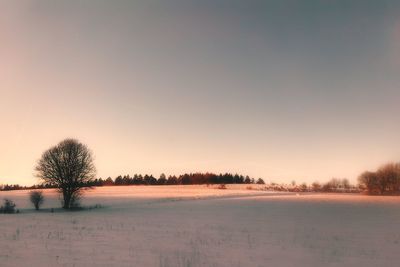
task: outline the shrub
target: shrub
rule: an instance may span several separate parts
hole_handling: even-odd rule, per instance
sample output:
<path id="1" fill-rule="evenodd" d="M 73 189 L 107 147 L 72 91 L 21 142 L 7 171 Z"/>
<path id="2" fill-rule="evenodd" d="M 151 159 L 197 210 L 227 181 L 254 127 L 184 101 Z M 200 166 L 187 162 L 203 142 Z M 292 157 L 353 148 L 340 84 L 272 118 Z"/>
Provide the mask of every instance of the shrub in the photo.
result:
<path id="1" fill-rule="evenodd" d="M 227 189 L 226 184 L 220 184 L 218 187 L 218 189 Z"/>
<path id="2" fill-rule="evenodd" d="M 30 192 L 30 200 L 34 206 L 36 210 L 39 210 L 40 206 L 42 205 L 44 201 L 44 197 L 42 192 L 40 191 L 34 191 Z"/>
<path id="3" fill-rule="evenodd" d="M 3 206 L 0 207 L 0 213 L 12 214 L 15 213 L 15 208 L 16 206 L 14 202 L 8 199 L 4 199 L 4 203 Z"/>

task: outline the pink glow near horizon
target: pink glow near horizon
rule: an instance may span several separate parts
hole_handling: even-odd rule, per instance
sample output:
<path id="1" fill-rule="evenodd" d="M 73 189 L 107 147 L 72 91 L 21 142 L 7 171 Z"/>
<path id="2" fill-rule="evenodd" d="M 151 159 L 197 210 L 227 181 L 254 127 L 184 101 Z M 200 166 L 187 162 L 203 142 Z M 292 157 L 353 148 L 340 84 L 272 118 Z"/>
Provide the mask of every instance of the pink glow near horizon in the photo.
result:
<path id="1" fill-rule="evenodd" d="M 33 169 L 42 152 L 67 137 L 76 138 L 85 143 L 94 151 L 99 177 L 114 177 L 120 174 L 179 174 L 187 172 L 230 172 L 264 178 L 267 182 L 324 181 L 332 177 L 346 177 L 353 181 L 361 171 L 375 168 L 384 162 L 400 160 L 399 124 L 398 119 L 400 98 L 398 64 L 399 30 L 398 7 L 386 8 L 379 6 L 358 8 L 355 4 L 337 13 L 321 5 L 311 10 L 289 5 L 256 7 L 250 3 L 237 6 L 227 4 L 221 9 L 207 0 L 200 6 L 190 1 L 185 5 L 158 3 L 159 8 L 150 4 L 93 2 L 89 5 L 65 1 L 36 3 L 32 0 L 0 4 L 0 137 L 0 183 L 17 183 L 29 185 L 37 182 L 33 175 Z M 290 11 L 293 17 L 280 16 Z"/>

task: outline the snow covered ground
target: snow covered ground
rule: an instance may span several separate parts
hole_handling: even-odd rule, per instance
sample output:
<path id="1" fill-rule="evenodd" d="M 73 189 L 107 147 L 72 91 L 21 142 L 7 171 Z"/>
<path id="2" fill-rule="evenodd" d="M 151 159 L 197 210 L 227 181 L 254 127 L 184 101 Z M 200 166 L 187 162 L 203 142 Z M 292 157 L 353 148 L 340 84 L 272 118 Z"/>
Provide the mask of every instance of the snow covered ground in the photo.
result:
<path id="1" fill-rule="evenodd" d="M 0 266 L 112 266 L 155 266 L 159 267 L 178 266 L 234 266 L 400 266 L 400 197 L 378 197 L 355 195 L 277 193 L 253 190 L 246 190 L 245 186 L 228 186 L 228 190 L 220 190 L 213 186 L 131 186 L 97 188 L 86 193 L 83 205 L 90 206 L 101 204 L 102 208 L 71 212 L 64 212 L 57 208 L 53 214 L 49 209 L 59 207 L 58 195 L 52 190 L 45 190 L 46 200 L 43 211 L 35 212 L 28 201 L 28 191 L 0 192 L 0 198 L 9 198 L 15 201 L 21 213 L 12 215 L 0 215 Z"/>

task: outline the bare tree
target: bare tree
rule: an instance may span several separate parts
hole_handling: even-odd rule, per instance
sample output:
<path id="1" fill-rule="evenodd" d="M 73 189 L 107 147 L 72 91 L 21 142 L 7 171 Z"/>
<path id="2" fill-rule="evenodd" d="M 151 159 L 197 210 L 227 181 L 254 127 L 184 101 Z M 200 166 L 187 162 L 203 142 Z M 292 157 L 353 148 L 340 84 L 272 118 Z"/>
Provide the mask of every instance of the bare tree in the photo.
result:
<path id="1" fill-rule="evenodd" d="M 367 189 L 368 193 L 373 193 L 380 192 L 379 184 L 378 179 L 376 172 L 364 171 L 358 178 L 359 183 L 362 189 Z"/>
<path id="2" fill-rule="evenodd" d="M 381 194 L 383 194 L 387 192 L 390 193 L 394 193 L 399 192 L 400 186 L 400 164 L 398 163 L 387 163 L 379 168 L 377 172 L 379 186 Z"/>
<path id="3" fill-rule="evenodd" d="M 311 186 L 312 186 L 312 190 L 315 192 L 317 192 L 321 190 L 322 186 L 319 182 L 315 181 L 317 182 L 313 182 Z"/>
<path id="4" fill-rule="evenodd" d="M 361 187 L 367 189 L 369 193 L 378 194 L 400 194 L 400 163 L 388 163 L 383 165 L 375 172 L 370 172 L 368 171 L 361 174 L 358 179 Z"/>
<path id="5" fill-rule="evenodd" d="M 42 205 L 44 201 L 44 197 L 42 191 L 31 191 L 30 194 L 30 200 L 34 206 L 36 210 L 39 210 L 40 206 Z"/>
<path id="6" fill-rule="evenodd" d="M 66 139 L 57 145 L 44 152 L 35 169 L 36 171 L 36 175 L 45 183 L 57 186 L 63 198 L 63 208 L 66 209 L 73 207 L 85 186 L 94 179 L 96 171 L 93 161 L 92 153 L 87 146 L 74 139 Z"/>

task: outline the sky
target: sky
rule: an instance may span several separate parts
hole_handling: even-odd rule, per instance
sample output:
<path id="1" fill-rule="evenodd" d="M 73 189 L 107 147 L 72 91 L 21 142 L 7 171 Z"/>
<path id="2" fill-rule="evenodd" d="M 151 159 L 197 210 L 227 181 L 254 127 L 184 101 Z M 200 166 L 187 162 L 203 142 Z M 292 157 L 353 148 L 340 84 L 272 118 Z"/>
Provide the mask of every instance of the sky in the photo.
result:
<path id="1" fill-rule="evenodd" d="M 98 177 L 114 177 L 120 174 L 179 174 L 187 172 L 231 172 L 263 178 L 267 182 L 302 182 L 325 181 L 333 177 L 347 178 L 354 182 L 361 171 L 374 169 L 386 162 L 400 160 L 400 1 L 286 1 L 231 0 L 61 1 L 0 1 L 0 183 L 36 184 L 38 180 L 34 175 L 34 166 L 44 151 L 66 138 L 75 138 L 86 144 L 94 153 Z"/>

